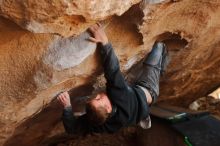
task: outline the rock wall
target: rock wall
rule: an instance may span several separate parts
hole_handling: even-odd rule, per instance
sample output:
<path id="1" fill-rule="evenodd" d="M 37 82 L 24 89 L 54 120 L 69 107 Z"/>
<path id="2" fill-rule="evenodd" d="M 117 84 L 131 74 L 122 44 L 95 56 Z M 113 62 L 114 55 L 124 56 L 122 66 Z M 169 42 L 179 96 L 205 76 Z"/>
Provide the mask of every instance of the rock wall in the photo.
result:
<path id="1" fill-rule="evenodd" d="M 74 34 L 79 34 L 83 31 L 96 20 L 103 20 L 115 14 L 120 15 L 130 8 L 134 4 L 140 2 L 140 0 L 123 0 L 115 1 L 97 0 L 93 1 L 87 0 L 54 0 L 50 1 L 40 0 L 0 0 L 0 15 L 8 18 L 12 20 L 18 24 L 22 27 L 30 31 L 37 33 L 57 33 L 66 36 L 70 36 Z"/>
<path id="2" fill-rule="evenodd" d="M 179 2 L 169 3 L 158 6 L 149 6 L 145 11 L 144 23 L 141 27 L 140 30 L 143 35 L 144 44 L 148 44 L 156 39 L 166 37 L 171 37 L 174 43 L 170 43 L 177 46 L 172 49 L 170 46 L 172 60 L 168 69 L 166 76 L 162 82 L 161 91 L 161 98 L 186 98 L 186 100 L 181 100 L 181 102 L 186 103 L 188 99 L 196 98 L 205 95 L 214 89 L 219 86 L 219 58 L 216 56 L 219 56 L 220 38 L 219 40 L 220 30 L 219 11 L 220 1 L 216 0 L 207 1 L 203 0 L 189 1 L 191 0 L 184 0 Z M 182 48 L 178 45 L 186 43 L 183 39 L 182 42 L 175 44 L 176 37 L 172 38 L 172 33 L 178 34 L 181 38 L 186 40 L 188 43 L 186 47 Z"/>
<path id="3" fill-rule="evenodd" d="M 206 94 L 220 84 L 219 80 L 220 50 L 220 0 L 181 0 L 177 1 L 161 0 L 150 1 L 131 0 L 121 1 L 123 0 L 111 1 L 98 0 L 92 1 L 66 1 L 62 0 L 56 1 L 40 1 L 26 0 L 22 1 L 8 0 L 0 0 L 0 22 L 0 72 L 1 76 L 0 81 L 0 145 L 10 146 L 17 145 L 18 140 L 21 146 L 32 145 L 40 145 L 47 144 L 47 140 L 54 137 L 63 132 L 62 126 L 60 120 L 61 109 L 54 98 L 59 92 L 71 89 L 72 97 L 86 95 L 92 93 L 92 87 L 96 80 L 102 73 L 102 69 L 98 51 L 95 50 L 96 45 L 85 40 L 89 34 L 85 31 L 87 27 L 96 22 L 102 20 L 106 28 L 107 34 L 119 58 L 122 71 L 132 83 L 140 65 L 140 60 L 150 51 L 151 47 L 156 40 L 164 40 L 169 48 L 171 59 L 167 72 L 163 77 L 161 81 L 161 93 L 160 100 L 166 102 L 171 102 L 177 105 L 185 106 L 193 100 Z"/>

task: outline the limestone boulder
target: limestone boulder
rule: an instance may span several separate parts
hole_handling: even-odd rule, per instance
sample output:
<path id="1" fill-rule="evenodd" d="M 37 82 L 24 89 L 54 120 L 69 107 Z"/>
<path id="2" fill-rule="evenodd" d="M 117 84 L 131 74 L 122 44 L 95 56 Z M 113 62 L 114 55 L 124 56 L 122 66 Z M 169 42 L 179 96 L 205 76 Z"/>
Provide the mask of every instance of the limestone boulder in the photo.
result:
<path id="1" fill-rule="evenodd" d="M 219 66 L 220 60 L 218 56 L 220 55 L 219 49 L 220 45 L 220 28 L 219 30 L 220 23 L 219 19 L 220 13 L 220 1 L 216 0 L 212 0 L 208 1 L 204 0 L 193 1 L 189 0 L 177 1 L 179 2 L 166 3 L 162 5 L 147 5 L 144 10 L 145 15 L 143 24 L 140 28 L 140 30 L 143 35 L 144 44 L 150 44 L 157 40 L 166 40 L 170 53 L 170 57 L 171 61 L 168 67 L 167 73 L 162 81 L 161 92 L 161 99 L 174 98 L 178 98 L 178 104 L 189 104 L 190 100 L 206 95 L 218 86 L 220 77 L 219 74 L 220 69 Z"/>
<path id="2" fill-rule="evenodd" d="M 89 95 L 97 77 L 102 74 L 102 65 L 99 59 L 99 54 L 96 50 L 96 44 L 92 43 L 87 40 L 89 33 L 85 32 L 76 37 L 68 37 L 64 38 L 58 35 L 52 34 L 35 34 L 21 28 L 7 19 L 1 18 L 0 25 L 1 36 L 0 45 L 1 54 L 0 58 L 1 68 L 1 91 L 0 106 L 1 132 L 0 143 L 6 145 L 16 145 L 18 140 L 22 146 L 38 144 L 44 139 L 52 133 L 52 129 L 58 124 L 60 124 L 60 115 L 62 110 L 57 103 L 56 99 L 56 95 L 62 91 L 71 90 L 74 97 L 79 96 L 84 94 Z M 137 19 L 142 17 L 134 17 L 129 13 L 122 17 L 114 17 L 106 28 L 107 33 L 121 62 L 122 68 L 126 72 L 134 63 L 141 59 L 141 57 L 128 61 L 134 56 L 138 56 L 144 49 L 141 43 L 141 36 L 138 32 L 135 24 Z M 128 16 L 130 19 L 126 20 Z M 130 62 L 128 66 L 127 62 Z"/>
<path id="3" fill-rule="evenodd" d="M 93 1 L 89 0 L 54 0 L 50 1 L 40 0 L 0 0 L 0 15 L 10 19 L 22 27 L 32 32 L 37 33 L 54 33 L 59 34 L 65 36 L 77 35 L 83 32 L 87 27 L 93 23 L 98 20 L 103 20 L 114 15 L 121 15 L 133 5 L 141 1 L 142 0 L 115 0 L 111 1 L 107 0 L 97 0 Z"/>

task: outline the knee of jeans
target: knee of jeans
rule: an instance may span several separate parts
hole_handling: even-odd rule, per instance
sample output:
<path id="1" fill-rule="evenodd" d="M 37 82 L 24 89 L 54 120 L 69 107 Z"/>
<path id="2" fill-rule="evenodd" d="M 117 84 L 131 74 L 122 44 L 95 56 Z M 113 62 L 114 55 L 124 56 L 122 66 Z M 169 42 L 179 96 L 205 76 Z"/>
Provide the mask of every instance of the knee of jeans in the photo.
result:
<path id="1" fill-rule="evenodd" d="M 159 95 L 158 95 L 154 93 L 151 94 L 153 102 L 151 103 L 155 103 L 157 100 Z"/>
<path id="2" fill-rule="evenodd" d="M 162 42 L 157 42 L 153 45 L 152 52 L 156 53 L 160 53 L 158 55 L 162 54 L 163 50 L 163 49 L 165 46 L 166 45 Z"/>

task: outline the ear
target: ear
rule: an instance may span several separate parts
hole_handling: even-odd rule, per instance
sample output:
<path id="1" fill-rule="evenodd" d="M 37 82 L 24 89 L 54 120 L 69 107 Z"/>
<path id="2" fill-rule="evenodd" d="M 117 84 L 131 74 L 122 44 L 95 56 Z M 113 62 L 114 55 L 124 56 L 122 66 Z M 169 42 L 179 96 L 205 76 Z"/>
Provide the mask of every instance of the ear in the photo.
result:
<path id="1" fill-rule="evenodd" d="M 106 107 L 108 113 L 111 113 L 112 111 L 112 106 L 110 102 L 109 101 Z"/>
<path id="2" fill-rule="evenodd" d="M 109 106 L 105 107 L 107 108 L 107 113 L 111 113 L 112 109 L 110 104 Z"/>

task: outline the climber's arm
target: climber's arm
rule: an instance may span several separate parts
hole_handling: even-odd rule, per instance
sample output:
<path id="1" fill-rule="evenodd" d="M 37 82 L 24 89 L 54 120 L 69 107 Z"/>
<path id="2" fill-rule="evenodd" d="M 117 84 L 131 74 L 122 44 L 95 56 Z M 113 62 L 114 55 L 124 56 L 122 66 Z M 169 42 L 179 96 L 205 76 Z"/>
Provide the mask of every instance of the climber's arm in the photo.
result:
<path id="1" fill-rule="evenodd" d="M 71 106 L 69 107 L 64 108 L 62 118 L 63 123 L 65 130 L 68 134 L 73 134 L 75 131 L 77 120 L 74 116 L 72 111 L 72 107 Z"/>
<path id="2" fill-rule="evenodd" d="M 60 94 L 59 95 L 57 98 L 59 102 L 60 102 L 62 106 L 63 104 L 63 112 L 62 119 L 65 130 L 68 134 L 76 134 L 85 132 L 86 128 L 87 127 L 84 119 L 80 117 L 78 118 L 73 115 L 72 106 L 71 107 L 70 97 L 68 93 L 69 92 L 64 92 Z"/>
<path id="3" fill-rule="evenodd" d="M 105 45 L 101 45 L 100 48 L 101 56 L 103 64 L 104 72 L 105 77 L 107 81 L 107 87 L 111 87 L 122 88 L 126 87 L 126 85 L 127 85 L 123 76 L 120 70 L 119 62 L 117 56 L 116 56 L 113 48 L 111 44 L 109 43 Z"/>
<path id="4" fill-rule="evenodd" d="M 107 87 L 109 87 L 124 88 L 126 85 L 126 83 L 122 74 L 120 70 L 119 62 L 117 56 L 116 56 L 111 44 L 109 42 L 108 44 L 108 39 L 105 33 L 103 27 L 99 24 L 97 24 L 89 28 L 93 35 L 93 37 L 90 37 L 90 40 L 96 43 L 98 43 L 98 49 L 100 49 L 101 56 L 103 64 L 104 72 L 105 76 L 107 80 Z"/>

